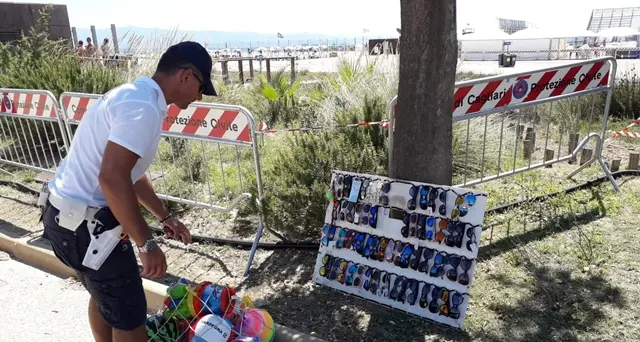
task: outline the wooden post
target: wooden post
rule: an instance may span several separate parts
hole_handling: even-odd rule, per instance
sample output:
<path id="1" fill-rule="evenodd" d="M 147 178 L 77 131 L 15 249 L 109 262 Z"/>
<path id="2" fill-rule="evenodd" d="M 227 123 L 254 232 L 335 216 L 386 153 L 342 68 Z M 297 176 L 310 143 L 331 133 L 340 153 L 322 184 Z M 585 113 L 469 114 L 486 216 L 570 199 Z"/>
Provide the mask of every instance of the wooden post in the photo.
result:
<path id="1" fill-rule="evenodd" d="M 531 141 L 526 139 L 524 140 L 523 141 L 523 158 L 527 159 L 531 157 L 532 153 L 532 146 L 533 146 Z"/>
<path id="2" fill-rule="evenodd" d="M 580 165 L 583 165 L 591 159 L 593 154 L 593 150 L 589 148 L 584 148 L 581 150 Z"/>
<path id="3" fill-rule="evenodd" d="M 72 32 L 73 46 L 75 50 L 76 45 L 77 47 L 78 39 L 76 27 L 72 27 L 71 30 Z"/>
<path id="4" fill-rule="evenodd" d="M 267 58 L 266 61 L 266 67 L 267 79 L 270 83 L 271 79 L 271 70 L 270 59 Z"/>
<path id="5" fill-rule="evenodd" d="M 99 49 L 100 44 L 97 41 L 97 37 L 96 30 L 94 25 L 91 25 L 90 27 L 92 36 L 93 44 L 95 49 L 95 53 L 97 53 Z M 89 57 L 93 57 L 95 56 L 91 56 Z"/>
<path id="6" fill-rule="evenodd" d="M 117 54 L 119 53 L 118 36 L 117 38 L 116 28 L 115 24 L 111 24 L 112 40 L 115 54 Z"/>
<path id="7" fill-rule="evenodd" d="M 291 61 L 290 59 L 291 65 L 291 81 L 292 83 L 295 82 L 296 77 L 295 64 L 295 57 L 291 57 Z"/>
<path id="8" fill-rule="evenodd" d="M 223 81 L 227 84 L 229 83 L 229 76 L 228 65 L 228 61 L 221 61 L 221 65 Z"/>
<path id="9" fill-rule="evenodd" d="M 544 161 L 547 162 L 551 160 L 553 160 L 554 156 L 554 150 L 550 149 L 546 149 L 545 152 L 544 157 Z M 547 165 L 544 167 L 549 168 L 553 167 L 551 166 L 553 165 Z"/>
<path id="10" fill-rule="evenodd" d="M 631 170 L 638 170 L 639 168 L 640 157 L 640 153 L 631 152 L 629 155 L 629 160 L 628 169 Z"/>
<path id="11" fill-rule="evenodd" d="M 243 61 L 242 59 L 238 61 L 238 65 L 239 75 L 240 83 L 243 84 L 244 84 L 245 80 L 244 81 L 243 65 Z"/>
<path id="12" fill-rule="evenodd" d="M 524 150 L 523 155 L 524 158 L 530 158 L 535 150 L 535 145 L 536 135 L 534 130 L 531 126 L 526 129 L 525 139 L 523 142 L 523 146 Z"/>
<path id="13" fill-rule="evenodd" d="M 621 161 L 620 159 L 614 159 L 611 164 L 610 171 L 615 172 L 619 171 L 620 167 Z"/>
<path id="14" fill-rule="evenodd" d="M 526 132 L 525 139 L 530 140 L 531 140 L 534 142 L 534 146 L 535 144 L 536 134 L 533 127 L 528 127 L 526 130 Z"/>
<path id="15" fill-rule="evenodd" d="M 251 59 L 249 59 L 249 67 L 250 77 L 253 82 L 254 77 L 253 58 Z"/>
<path id="16" fill-rule="evenodd" d="M 525 126 L 523 125 L 520 125 L 516 126 L 516 140 L 522 140 L 522 136 L 525 130 Z"/>
<path id="17" fill-rule="evenodd" d="M 571 154 L 577 148 L 579 141 L 579 134 L 570 134 L 569 136 L 568 149 L 568 154 Z M 576 162 L 576 157 L 572 157 L 569 162 L 570 164 Z"/>

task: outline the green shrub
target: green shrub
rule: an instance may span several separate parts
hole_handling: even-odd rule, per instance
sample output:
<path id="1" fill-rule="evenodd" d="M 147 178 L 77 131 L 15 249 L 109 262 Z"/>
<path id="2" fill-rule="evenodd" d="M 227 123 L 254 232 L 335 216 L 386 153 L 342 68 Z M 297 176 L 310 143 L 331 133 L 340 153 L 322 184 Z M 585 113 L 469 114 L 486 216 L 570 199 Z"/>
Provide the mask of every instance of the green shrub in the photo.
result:
<path id="1" fill-rule="evenodd" d="M 610 115 L 615 118 L 627 120 L 632 120 L 640 117 L 640 79 L 635 68 L 617 77 L 611 104 Z"/>
<path id="2" fill-rule="evenodd" d="M 388 155 L 386 129 L 378 126 L 370 126 L 357 129 L 343 129 L 301 133 L 270 138 L 261 152 L 263 164 L 264 196 L 263 202 L 266 224 L 276 230 L 283 232 L 287 238 L 294 240 L 307 240 L 317 238 L 317 227 L 322 223 L 328 202 L 325 196 L 332 170 L 341 170 L 382 175 L 387 175 Z M 370 98 L 362 108 L 353 108 L 338 115 L 337 120 L 342 123 L 354 123 L 363 119 L 377 121 L 385 117 L 386 107 L 382 98 Z M 255 181 L 252 185 L 252 193 L 256 196 Z M 255 212 L 255 205 L 252 211 L 244 210 L 241 214 Z"/>
<path id="3" fill-rule="evenodd" d="M 263 75 L 261 75 L 260 88 L 263 96 L 266 100 L 268 104 L 266 111 L 263 115 L 267 125 L 273 127 L 279 124 L 284 126 L 288 126 L 297 121 L 299 115 L 297 106 L 299 101 L 297 91 L 301 81 L 290 82 L 292 81 L 285 76 L 284 69 L 273 74 L 270 81 Z"/>
<path id="4" fill-rule="evenodd" d="M 266 161 L 263 170 L 265 197 L 263 201 L 267 225 L 285 233 L 288 239 L 299 240 L 317 238 L 317 228 L 323 221 L 327 203 L 325 195 L 330 178 L 331 171 L 335 169 L 376 174 L 386 174 L 386 165 L 380 162 L 386 159 L 385 153 L 376 150 L 371 142 L 366 139 L 366 135 L 362 135 L 359 144 L 355 144 L 344 135 L 327 132 L 305 133 L 287 137 L 274 149 L 275 155 Z"/>

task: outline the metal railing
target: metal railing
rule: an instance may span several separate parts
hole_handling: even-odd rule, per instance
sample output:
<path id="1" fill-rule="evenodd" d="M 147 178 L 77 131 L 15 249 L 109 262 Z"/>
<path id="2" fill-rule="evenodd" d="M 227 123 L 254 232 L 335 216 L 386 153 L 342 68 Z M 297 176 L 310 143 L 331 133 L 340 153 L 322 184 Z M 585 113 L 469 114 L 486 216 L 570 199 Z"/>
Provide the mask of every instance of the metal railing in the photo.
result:
<path id="1" fill-rule="evenodd" d="M 608 56 L 619 58 L 640 58 L 640 47 L 615 47 L 594 47 L 584 48 L 578 47 L 571 49 L 563 48 L 557 49 L 524 49 L 480 50 L 473 50 L 459 49 L 459 55 L 463 61 L 479 61 L 476 59 L 468 57 L 481 55 L 481 61 L 496 61 L 499 54 L 506 53 L 515 54 L 518 60 L 563 60 L 580 59 L 582 60 Z"/>
<path id="2" fill-rule="evenodd" d="M 155 188 L 159 198 L 183 204 L 227 213 L 233 210 L 242 202 L 254 198 L 248 190 L 251 176 L 250 172 L 254 172 L 257 195 L 256 204 L 260 208 L 263 195 L 261 168 L 258 146 L 255 142 L 258 127 L 252 114 L 243 107 L 218 104 L 196 102 L 183 111 L 171 104 L 162 127 L 162 138 L 154 161 L 147 173 Z M 65 92 L 60 96 L 66 129 L 72 147 L 75 126 L 79 125 L 88 108 L 100 101 L 101 94 L 92 94 Z M 259 222 L 245 275 L 248 272 L 263 231 L 264 224 L 262 214 L 260 209 Z"/>
<path id="3" fill-rule="evenodd" d="M 42 172 L 54 173 L 57 162 L 65 156 L 68 150 L 68 144 L 60 109 L 54 96 L 51 92 L 44 90 L 0 89 L 1 102 L 0 107 L 0 135 L 4 138 L 0 142 L 0 163 Z M 12 173 L 1 169 L 5 173 Z M 49 154 L 43 152 L 49 150 Z"/>
<path id="4" fill-rule="evenodd" d="M 607 125 L 617 63 L 613 57 L 605 57 L 545 69 L 478 79 L 456 83 L 453 103 L 454 149 L 464 152 L 454 157 L 454 165 L 461 174 L 458 186 L 472 186 L 565 161 L 574 161 L 592 140 L 594 148 L 590 153 L 584 153 L 582 165 L 570 174 L 570 178 L 597 160 L 616 190 L 620 190 L 603 159 L 603 138 L 607 131 Z M 397 96 L 389 102 L 389 161 L 392 166 L 395 121 Z M 595 111 L 601 99 L 596 96 L 600 93 L 606 93 L 601 117 L 595 116 Z M 580 130 L 590 132 L 579 141 Z M 563 152 L 563 143 L 568 143 L 568 149 Z M 588 117 L 585 127 L 584 117 Z M 597 128 L 599 133 L 591 132 Z"/>

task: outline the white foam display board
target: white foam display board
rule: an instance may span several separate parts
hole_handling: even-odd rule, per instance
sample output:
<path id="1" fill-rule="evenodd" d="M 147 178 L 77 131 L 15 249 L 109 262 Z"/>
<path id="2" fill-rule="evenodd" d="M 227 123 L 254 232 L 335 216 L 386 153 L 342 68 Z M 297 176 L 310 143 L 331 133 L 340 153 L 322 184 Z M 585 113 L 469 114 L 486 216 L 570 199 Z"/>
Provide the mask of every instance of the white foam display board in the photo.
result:
<path id="1" fill-rule="evenodd" d="M 329 192 L 335 195 L 327 206 L 324 223 L 328 227 L 334 226 L 334 236 L 326 245 L 321 241 L 314 271 L 314 280 L 317 284 L 325 286 L 421 317 L 451 326 L 461 328 L 465 319 L 471 285 L 472 285 L 488 194 L 475 190 L 395 179 L 373 175 L 333 170 Z M 434 253 L 471 260 L 471 266 L 468 272 L 469 280 L 468 286 L 459 283 L 460 277 L 464 272 L 460 265 L 456 268 L 458 278 L 454 282 L 447 277 L 447 271 L 454 268 L 449 264 L 444 265 L 444 274 L 440 277 L 430 275 L 435 256 L 429 259 L 425 273 L 410 267 L 403 268 L 385 260 L 381 261 L 367 257 L 355 250 L 353 242 L 351 248 L 339 247 L 340 233 L 344 229 L 364 236 L 363 244 L 366 246 L 370 236 L 376 237 L 379 243 L 383 238 L 413 246 L 415 250 L 422 247 L 432 249 Z M 390 288 L 384 293 L 378 290 L 376 294 L 364 288 L 364 279 L 372 280 L 363 275 L 358 286 L 348 286 L 345 278 L 343 282 L 338 281 L 338 274 L 346 275 L 352 264 L 365 269 L 377 270 L 390 276 Z M 420 206 L 420 190 L 415 199 L 416 209 L 410 210 L 408 206 L 411 186 L 427 189 L 435 188 L 440 192 L 445 191 L 446 196 L 445 215 L 440 215 L 439 208 L 442 204 L 439 197 L 435 200 L 435 212 L 428 208 L 423 210 Z M 375 229 L 368 224 L 354 223 L 346 221 L 348 210 L 342 210 L 342 204 L 345 200 L 355 208 L 359 203 L 377 206 L 377 223 Z M 423 223 L 430 217 L 434 220 L 434 229 L 425 225 L 425 229 L 432 229 L 433 240 L 421 239 L 416 235 L 404 237 L 401 230 L 406 226 L 402 219 L 413 214 L 424 216 Z M 419 284 L 415 302 L 412 306 L 408 301 L 402 302 L 388 297 L 398 276 L 416 280 Z M 455 222 L 466 227 L 460 233 L 462 240 L 452 247 L 436 240 L 435 236 L 441 219 Z M 325 277 L 320 272 L 326 255 L 330 255 L 335 260 L 345 261 L 346 269 L 343 273 L 333 268 L 326 271 Z M 447 301 L 437 300 L 438 312 L 432 313 L 427 305 L 433 301 L 432 294 L 434 286 L 447 289 L 448 293 Z M 462 295 L 463 301 L 458 307 L 459 317 L 450 317 L 446 310 L 440 311 L 440 307 L 446 303 L 449 313 L 453 305 L 451 299 L 456 292 Z M 340 198 L 336 188 L 338 178 L 350 177 L 352 192 L 346 193 Z M 466 202 L 459 206 L 455 205 L 458 196 L 472 194 L 476 202 L 471 206 Z M 451 220 L 451 213 L 456 208 L 468 209 L 466 215 Z M 430 286 L 425 309 L 419 305 L 425 285 Z M 455 226 L 448 225 L 443 232 L 447 236 L 455 233 Z M 357 179 L 370 183 L 364 190 L 357 186 Z M 381 190 L 385 181 L 391 183 L 387 194 Z M 340 206 L 336 212 L 337 219 L 333 219 L 335 202 L 339 202 Z M 404 298 L 408 300 L 413 291 L 406 289 Z M 387 202 L 381 203 L 381 196 L 386 196 Z M 471 238 L 467 234 L 467 230 L 473 230 Z M 418 264 L 425 261 L 421 254 Z M 473 238 L 476 243 L 469 243 L 470 251 L 467 244 Z M 374 253 L 380 252 L 379 244 Z M 346 220 L 341 220 L 340 211 Z M 415 225 L 410 222 L 409 228 Z M 336 276 L 333 281 L 330 276 Z M 331 275 L 333 269 L 336 273 Z"/>

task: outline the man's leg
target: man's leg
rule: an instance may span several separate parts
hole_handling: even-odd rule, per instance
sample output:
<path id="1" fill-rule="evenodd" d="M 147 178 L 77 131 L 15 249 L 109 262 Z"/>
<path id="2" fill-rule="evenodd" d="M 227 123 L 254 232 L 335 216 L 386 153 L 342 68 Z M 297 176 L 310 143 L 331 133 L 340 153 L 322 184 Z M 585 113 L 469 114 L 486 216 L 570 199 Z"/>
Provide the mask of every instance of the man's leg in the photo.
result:
<path id="1" fill-rule="evenodd" d="M 92 298 L 93 304 L 90 304 L 90 314 L 96 317 L 90 321 L 95 335 L 101 335 L 105 326 L 111 330 L 103 336 L 107 337 L 112 336 L 108 341 L 126 342 L 130 341 L 141 342 L 148 341 L 145 327 L 146 313 L 146 300 L 141 278 L 131 242 L 121 241 L 115 248 L 98 271 L 87 271 L 84 275 L 84 279 Z"/>
<path id="2" fill-rule="evenodd" d="M 112 328 L 107 324 L 99 313 L 97 305 L 95 301 L 91 298 L 89 301 L 88 311 L 88 315 L 90 324 L 94 338 L 96 342 L 112 342 Z"/>
<path id="3" fill-rule="evenodd" d="M 141 326 L 131 331 L 120 330 L 113 328 L 113 342 L 147 342 L 147 334 L 144 325 Z"/>

